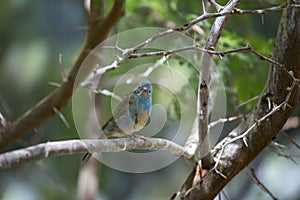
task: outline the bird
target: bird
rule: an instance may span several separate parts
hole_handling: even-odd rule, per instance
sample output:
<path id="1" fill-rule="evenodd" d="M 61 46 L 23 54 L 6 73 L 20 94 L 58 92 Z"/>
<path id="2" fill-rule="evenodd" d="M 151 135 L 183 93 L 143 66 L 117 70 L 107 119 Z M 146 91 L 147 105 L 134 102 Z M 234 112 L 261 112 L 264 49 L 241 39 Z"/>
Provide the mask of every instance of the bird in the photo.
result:
<path id="1" fill-rule="evenodd" d="M 152 107 L 152 84 L 147 81 L 142 81 L 134 90 L 124 97 L 124 98 L 120 103 L 115 110 L 113 115 L 111 117 L 103 126 L 100 133 L 100 138 L 104 136 L 105 138 L 116 137 L 131 137 L 137 135 L 132 135 L 133 133 L 138 131 L 142 129 L 146 124 L 150 115 Z M 87 152 L 82 159 L 83 164 L 87 163 L 93 153 Z"/>

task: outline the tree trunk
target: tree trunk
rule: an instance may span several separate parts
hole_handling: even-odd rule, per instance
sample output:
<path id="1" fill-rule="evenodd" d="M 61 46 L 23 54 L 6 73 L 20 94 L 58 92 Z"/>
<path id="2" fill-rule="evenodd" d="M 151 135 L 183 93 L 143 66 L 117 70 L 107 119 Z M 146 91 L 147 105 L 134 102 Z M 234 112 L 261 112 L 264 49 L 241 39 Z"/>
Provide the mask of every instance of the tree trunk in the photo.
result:
<path id="1" fill-rule="evenodd" d="M 299 94 L 298 79 L 300 75 L 300 12 L 299 8 L 290 6 L 283 11 L 279 26 L 273 54 L 273 59 L 282 65 L 271 64 L 268 78 L 264 90 L 256 107 L 249 115 L 246 120 L 230 133 L 229 136 L 219 143 L 212 151 L 215 158 L 222 154 L 217 169 L 228 178 L 225 178 L 215 171 L 210 172 L 199 182 L 193 187 L 193 180 L 191 177 L 195 174 L 195 170 L 191 173 L 181 188 L 181 192 L 185 193 L 184 198 L 189 200 L 198 199 L 214 199 L 231 179 L 234 177 L 252 161 L 272 140 L 281 129 L 290 115 L 296 107 L 298 103 Z M 241 139 L 228 143 L 233 137 L 246 133 L 246 140 L 247 146 Z M 223 146 L 227 141 L 227 146 Z M 282 69 L 284 67 L 287 69 Z"/>

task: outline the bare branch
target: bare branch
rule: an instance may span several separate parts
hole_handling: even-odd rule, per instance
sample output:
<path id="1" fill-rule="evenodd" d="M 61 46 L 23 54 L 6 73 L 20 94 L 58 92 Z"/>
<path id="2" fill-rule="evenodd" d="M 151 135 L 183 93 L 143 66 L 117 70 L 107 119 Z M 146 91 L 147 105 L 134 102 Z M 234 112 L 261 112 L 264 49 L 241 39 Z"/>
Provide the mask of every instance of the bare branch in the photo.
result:
<path id="1" fill-rule="evenodd" d="M 212 150 L 213 155 L 217 156 L 221 149 L 222 144 L 241 134 L 245 133 L 256 121 L 270 112 L 270 108 L 274 108 L 284 102 L 286 103 L 282 106 L 280 112 L 273 112 L 267 119 L 263 120 L 247 134 L 247 141 L 248 147 L 238 140 L 227 145 L 223 150 L 219 163 L 219 168 L 223 174 L 227 176 L 226 180 L 215 171 L 211 171 L 207 176 L 203 177 L 201 183 L 189 193 L 187 199 L 212 199 L 223 189 L 225 185 L 252 161 L 264 148 L 268 146 L 272 139 L 282 128 L 285 122 L 298 105 L 300 90 L 296 83 L 300 75 L 300 62 L 299 57 L 294 56 L 299 54 L 299 34 L 300 27 L 298 21 L 300 13 L 299 10 L 293 7 L 288 7 L 283 12 L 279 26 L 273 54 L 273 60 L 277 62 L 271 64 L 269 75 L 264 89 L 256 106 L 253 110 L 241 124 L 237 127 L 221 142 Z M 277 63 L 285 66 L 288 72 L 292 70 L 295 80 L 288 76 L 277 66 Z M 185 188 L 192 185 L 185 182 Z M 290 92 L 289 99 L 286 98 Z M 291 87 L 293 83 L 296 87 Z M 294 88 L 291 90 L 286 90 L 289 88 Z M 193 170 L 190 175 L 194 174 Z M 286 38 L 290 38 L 288 41 Z"/>
<path id="2" fill-rule="evenodd" d="M 48 119 L 55 114 L 53 108 L 60 110 L 66 106 L 73 93 L 73 89 L 78 87 L 76 86 L 75 81 L 78 72 L 84 60 L 91 50 L 100 43 L 105 40 L 109 33 L 111 29 L 119 20 L 123 16 L 124 12 L 125 0 L 116 0 L 114 5 L 109 15 L 105 18 L 99 17 L 101 14 L 101 7 L 99 13 L 96 13 L 96 8 L 91 8 L 91 15 L 89 15 L 89 20 L 88 37 L 85 45 L 68 76 L 67 81 L 62 83 L 59 88 L 58 88 L 38 102 L 36 105 L 28 110 L 17 119 L 8 127 L 0 129 L 0 152 L 7 146 L 12 143 L 19 138 L 34 130 L 34 129 L 38 127 Z M 89 74 L 86 72 L 88 74 L 81 73 L 84 78 Z"/>
<path id="3" fill-rule="evenodd" d="M 103 139 L 97 140 L 73 140 L 53 142 L 49 142 L 36 145 L 22 149 L 18 150 L 11 151 L 6 153 L 0 154 L 0 170 L 6 169 L 15 166 L 49 157 L 63 155 L 68 155 L 81 153 L 85 153 L 86 151 L 95 152 L 118 152 L 132 150 L 162 150 L 167 152 L 178 157 L 182 157 L 186 159 L 193 159 L 193 155 L 192 155 L 185 151 L 185 149 L 179 145 L 171 141 L 163 139 L 157 138 L 149 138 L 143 137 L 142 139 L 138 138 Z"/>
<path id="4" fill-rule="evenodd" d="M 297 143 L 294 139 L 290 137 L 287 133 L 283 131 L 283 132 L 280 133 L 283 134 L 291 143 L 297 147 L 297 149 L 299 149 L 300 151 L 300 145 L 298 144 Z"/>
<path id="5" fill-rule="evenodd" d="M 1 112 L 0 114 L 0 123 L 4 126 L 2 127 L 6 127 L 10 124 L 9 123 L 6 119 L 2 114 Z"/>
<path id="6" fill-rule="evenodd" d="M 260 60 L 266 61 L 274 65 L 280 69 L 294 80 L 294 84 L 295 84 L 300 87 L 299 83 L 299 79 L 295 79 L 293 72 L 287 70 L 286 66 L 283 65 L 279 63 L 274 60 L 263 55 L 257 51 L 252 48 L 253 47 L 249 45 L 242 47 L 229 50 L 220 52 L 213 50 L 199 47 L 198 45 L 193 45 L 191 46 L 175 49 L 163 51 L 151 52 L 136 54 L 131 54 L 130 53 L 129 58 L 138 58 L 152 56 L 159 56 L 163 55 L 164 56 L 173 54 L 184 51 L 193 50 L 200 51 L 204 53 L 221 56 L 223 57 L 229 54 L 236 53 L 243 51 L 248 51 L 253 54 L 257 56 Z M 292 88 L 296 85 L 292 85 L 291 88 Z"/>
<path id="7" fill-rule="evenodd" d="M 198 128 L 198 118 L 196 117 L 194 121 L 190 135 L 186 141 L 185 146 L 184 144 L 184 148 L 186 149 L 186 151 L 193 155 L 197 156 L 196 153 L 198 146 L 199 141 Z"/>
<path id="8" fill-rule="evenodd" d="M 130 52 L 130 50 L 124 51 L 126 50 L 122 50 L 123 52 L 121 56 L 117 56 L 113 62 L 109 65 L 101 68 L 94 69 L 92 73 L 90 74 L 89 75 L 86 80 L 79 84 L 81 88 L 86 88 L 92 85 L 95 79 L 101 75 L 115 69 L 117 69 L 120 64 L 123 63 L 126 58 Z"/>
<path id="9" fill-rule="evenodd" d="M 275 150 L 274 150 L 271 148 L 270 148 L 272 152 L 273 152 L 279 156 L 282 157 L 286 158 L 286 159 L 290 160 L 297 165 L 299 165 L 297 161 L 290 155 L 289 154 L 284 152 L 283 149 L 283 148 L 287 148 L 286 147 L 277 143 L 273 141 L 271 142 L 271 146 L 275 148 Z"/>
<path id="10" fill-rule="evenodd" d="M 63 54 L 61 53 L 59 53 L 58 60 L 58 65 L 61 72 L 63 82 L 66 82 L 67 80 L 67 75 L 63 67 L 63 63 L 62 65 L 63 59 Z"/>
<path id="11" fill-rule="evenodd" d="M 243 116 L 245 115 L 238 115 L 240 116 L 235 116 L 227 118 L 221 118 L 216 121 L 212 122 L 209 124 L 209 128 L 210 128 L 220 123 L 230 122 L 233 121 L 238 120 L 245 117 Z"/>
<path id="12" fill-rule="evenodd" d="M 244 171 L 255 183 L 256 184 L 264 191 L 274 200 L 277 200 L 278 198 L 274 196 L 271 192 L 259 179 L 256 175 L 254 168 L 250 167 L 247 168 L 250 170 L 251 174 L 248 173 L 248 172 L 244 170 Z"/>
<path id="13" fill-rule="evenodd" d="M 279 63 L 274 60 L 267 57 L 254 50 L 251 46 L 247 45 L 250 47 L 250 52 L 258 56 L 261 60 L 265 60 L 270 63 L 277 67 L 278 67 L 285 73 L 289 76 L 291 76 L 293 79 L 293 85 L 290 87 L 294 87 L 294 84 L 297 84 L 298 88 L 300 86 L 299 83 L 299 79 L 295 78 L 293 72 L 294 71 L 288 71 L 285 65 Z"/>
<path id="14" fill-rule="evenodd" d="M 191 46 L 174 49 L 163 51 L 151 52 L 135 54 L 135 53 L 129 55 L 129 58 L 138 58 L 152 56 L 164 56 L 185 51 L 192 50 L 200 51 L 204 53 L 207 53 L 216 55 L 220 56 L 224 56 L 228 54 L 239 52 L 246 50 L 250 50 L 251 48 L 251 46 L 247 45 L 247 46 L 230 50 L 220 52 L 209 49 L 203 48 L 196 44 Z"/>
<path id="15" fill-rule="evenodd" d="M 210 99 L 210 93 L 209 88 L 211 76 L 211 68 L 212 58 L 211 54 L 207 53 L 203 53 L 200 65 L 200 70 L 198 88 L 197 114 L 198 120 L 198 129 L 199 141 L 198 146 L 200 150 L 200 157 L 202 160 L 203 167 L 207 169 L 211 168 L 213 164 L 213 158 L 210 152 L 209 136 L 208 122 L 208 118 L 210 114 L 208 108 L 209 103 Z M 208 39 L 205 46 L 205 49 L 210 50 L 214 50 L 221 35 L 221 33 L 229 16 L 223 16 L 216 19 L 213 25 Z M 234 8 L 240 4 L 239 0 L 234 0 L 229 2 L 220 13 L 225 12 L 233 12 Z"/>
<path id="16" fill-rule="evenodd" d="M 108 96 L 110 96 L 115 99 L 119 101 L 122 101 L 122 98 L 116 94 L 106 89 L 95 89 L 93 92 L 96 94 L 102 94 Z"/>
<path id="17" fill-rule="evenodd" d="M 220 12 L 223 8 L 224 7 L 220 5 L 214 0 L 209 0 L 210 4 L 215 8 L 217 12 Z"/>
<path id="18" fill-rule="evenodd" d="M 68 122 L 64 116 L 62 112 L 60 112 L 57 108 L 53 108 L 54 111 L 59 117 L 67 128 L 70 128 L 70 126 Z"/>
<path id="19" fill-rule="evenodd" d="M 80 87 L 85 88 L 92 84 L 95 79 L 99 76 L 110 71 L 115 69 L 124 62 L 126 58 L 133 58 L 144 57 L 144 54 L 134 54 L 138 51 L 142 49 L 151 43 L 159 38 L 172 34 L 176 32 L 181 32 L 189 30 L 192 26 L 202 21 L 207 19 L 237 14 L 262 14 L 277 11 L 287 7 L 287 3 L 279 6 L 264 9 L 254 10 L 222 10 L 221 12 L 213 13 L 206 13 L 194 19 L 183 25 L 173 29 L 169 29 L 165 31 L 156 33 L 156 34 L 132 48 L 124 49 L 124 50 L 117 45 L 114 48 L 120 51 L 121 55 L 116 56 L 110 65 L 104 67 L 93 71 L 88 77 L 85 81 L 80 84 Z M 159 53 L 155 52 L 150 56 L 161 55 L 166 56 L 171 54 L 165 51 Z M 179 51 L 184 51 L 189 49 L 182 49 Z M 151 54 L 147 54 L 148 57 Z M 175 51 L 172 53 L 176 53 Z"/>
<path id="20" fill-rule="evenodd" d="M 172 55 L 167 55 L 162 57 L 158 60 L 157 60 L 155 64 L 147 68 L 147 70 L 143 73 L 137 76 L 142 77 L 147 77 L 156 69 L 162 65 L 166 62 L 167 62 L 169 58 Z M 136 78 L 138 77 L 136 76 L 134 76 L 130 78 L 125 82 L 130 83 Z"/>
<path id="21" fill-rule="evenodd" d="M 260 97 L 260 95 L 258 95 L 249 99 L 244 102 L 242 102 L 242 103 L 237 106 L 240 107 L 241 107 L 251 102 L 259 99 Z"/>
<path id="22" fill-rule="evenodd" d="M 50 81 L 47 83 L 51 86 L 57 87 L 57 88 L 61 86 L 61 83 Z"/>
<path id="23" fill-rule="evenodd" d="M 268 113 L 259 119 L 247 129 L 244 133 L 233 138 L 226 142 L 223 147 L 224 147 L 229 144 L 238 140 L 242 139 L 245 145 L 245 146 L 249 147 L 248 146 L 246 139 L 247 134 L 259 124 L 263 121 L 265 120 L 275 112 L 279 111 L 279 109 L 283 108 L 286 104 L 286 102 L 284 102 L 279 105 L 275 107 Z"/>
<path id="24" fill-rule="evenodd" d="M 54 114 L 52 107 L 54 107 L 60 110 L 66 105 L 73 93 L 74 82 L 81 64 L 90 51 L 92 49 L 106 38 L 112 28 L 124 14 L 125 0 L 116 0 L 110 13 L 105 18 L 102 6 L 102 4 L 97 4 L 95 0 L 90 3 L 92 7 L 90 11 L 88 29 L 88 38 L 84 49 L 81 53 L 73 67 L 68 77 L 66 82 L 64 82 L 52 93 L 47 96 L 17 119 L 9 128 L 3 129 L 0 130 L 0 150 L 4 149 L 9 144 L 36 128 Z M 85 83 L 89 83 L 88 80 L 96 74 L 102 74 L 114 69 L 123 62 L 125 58 L 148 45 L 151 42 L 160 37 L 179 31 L 185 31 L 197 23 L 206 19 L 236 14 L 261 14 L 276 11 L 284 8 L 288 5 L 283 3 L 283 5 L 265 9 L 247 11 L 240 10 L 228 11 L 222 10 L 222 12 L 209 14 L 209 13 L 202 15 L 184 25 L 174 29 L 170 29 L 164 32 L 158 33 L 135 47 L 131 49 L 123 50 L 122 56 L 116 57 L 115 61 L 109 66 L 105 67 L 105 68 L 95 72 L 89 77 Z M 82 73 L 83 79 L 85 77 Z"/>

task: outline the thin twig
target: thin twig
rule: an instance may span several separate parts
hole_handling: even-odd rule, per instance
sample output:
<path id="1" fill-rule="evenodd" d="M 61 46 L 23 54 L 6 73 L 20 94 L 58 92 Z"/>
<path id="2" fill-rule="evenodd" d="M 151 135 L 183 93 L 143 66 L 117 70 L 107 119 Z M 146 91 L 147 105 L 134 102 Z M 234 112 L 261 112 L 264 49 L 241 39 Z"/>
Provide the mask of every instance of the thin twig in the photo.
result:
<path id="1" fill-rule="evenodd" d="M 270 116 L 276 112 L 286 104 L 285 100 L 284 102 L 279 105 L 275 107 L 268 113 L 259 119 L 252 125 L 242 134 L 235 137 L 231 139 L 224 144 L 224 147 L 229 144 L 238 140 L 243 139 L 243 141 L 247 147 L 248 145 L 245 138 L 247 135 L 252 129 L 263 121 Z"/>
<path id="2" fill-rule="evenodd" d="M 251 175 L 246 171 L 244 170 L 245 173 L 264 191 L 274 200 L 277 200 L 278 198 L 274 196 L 270 190 L 262 183 L 256 175 L 255 172 L 254 168 L 250 167 L 248 167 L 249 171 L 250 169 Z"/>
<path id="3" fill-rule="evenodd" d="M 242 139 L 245 145 L 246 146 L 248 147 L 247 139 L 246 137 L 251 130 L 269 117 L 280 109 L 282 109 L 284 110 L 288 104 L 289 99 L 291 95 L 289 94 L 293 91 L 293 87 L 291 87 L 297 85 L 293 83 L 296 81 L 293 81 L 292 85 L 288 91 L 289 91 L 288 95 L 287 96 L 283 102 L 277 106 L 276 106 L 269 112 L 265 115 L 259 119 L 255 121 L 255 123 L 248 128 L 244 133 L 236 136 L 226 141 L 226 139 L 222 145 L 221 146 L 219 150 L 217 158 L 215 160 L 215 164 L 213 168 L 209 171 L 213 170 L 217 173 L 225 177 L 227 177 L 220 172 L 219 170 L 218 172 L 218 166 L 220 162 L 221 158 L 226 146 L 238 140 L 240 140 Z M 292 161 L 294 161 L 293 158 Z"/>
<path id="4" fill-rule="evenodd" d="M 59 117 L 67 128 L 68 128 L 69 130 L 70 126 L 68 122 L 64 116 L 62 112 L 61 112 L 56 108 L 54 106 L 53 110 Z"/>
<path id="5" fill-rule="evenodd" d="M 261 54 L 255 50 L 249 45 L 248 45 L 250 48 L 250 52 L 258 56 L 260 60 L 265 60 L 270 63 L 278 67 L 285 73 L 290 76 L 293 80 L 292 86 L 291 87 L 293 88 L 295 83 L 298 87 L 300 87 L 299 83 L 299 79 L 297 79 L 295 78 L 293 73 L 292 71 L 288 71 L 286 67 L 283 65 L 279 63 L 274 60 L 267 57 Z"/>
<path id="6" fill-rule="evenodd" d="M 221 193 L 223 196 L 225 200 L 230 200 L 230 197 L 229 199 L 228 194 L 227 196 L 224 190 L 222 190 Z M 220 198 L 221 200 L 221 196 L 220 194 Z"/>
<path id="7" fill-rule="evenodd" d="M 215 2 L 217 1 L 214 0 L 209 0 L 210 4 L 215 8 L 217 12 L 220 12 L 223 8 L 223 6 L 222 6 Z"/>
<path id="8" fill-rule="evenodd" d="M 280 145 L 276 145 L 273 141 L 271 144 L 276 150 L 272 150 L 270 147 L 270 150 L 279 156 L 283 157 L 289 160 L 290 160 L 297 165 L 299 165 L 297 161 L 293 158 L 292 157 L 292 156 L 285 153 L 280 149 L 283 148 L 278 146 Z"/>
<path id="9" fill-rule="evenodd" d="M 229 122 L 233 121 L 238 120 L 244 117 L 244 115 L 238 115 L 240 116 L 235 116 L 227 118 L 221 118 L 216 121 L 212 122 L 209 124 L 209 128 L 213 127 L 218 124 L 221 123 Z"/>
<path id="10" fill-rule="evenodd" d="M 5 117 L 3 116 L 1 112 L 0 113 L 0 123 L 4 126 L 2 127 L 7 127 L 9 124 Z"/>
<path id="11" fill-rule="evenodd" d="M 66 82 L 67 80 L 67 74 L 66 74 L 64 69 L 63 66 L 62 61 L 63 63 L 62 59 L 63 61 L 63 54 L 61 53 L 59 53 L 58 60 L 58 65 L 60 69 L 62 77 L 63 82 Z"/>
<path id="12" fill-rule="evenodd" d="M 215 164 L 213 168 L 209 171 L 215 171 L 223 177 L 226 178 L 226 175 L 222 174 L 219 170 L 218 172 L 218 166 L 221 160 L 221 158 L 226 146 L 238 140 L 243 139 L 244 144 L 248 147 L 248 145 L 246 139 L 247 134 L 256 126 L 260 123 L 265 120 L 270 116 L 280 109 L 280 108 L 284 106 L 286 102 L 284 102 L 279 105 L 275 107 L 268 113 L 259 119 L 242 134 L 239 135 L 224 142 L 221 146 L 219 150 L 217 158 L 215 158 Z"/>
<path id="13" fill-rule="evenodd" d="M 202 21 L 207 19 L 225 16 L 237 14 L 262 14 L 277 11 L 287 7 L 287 3 L 278 6 L 272 7 L 264 9 L 252 10 L 242 10 L 236 9 L 229 11 L 223 11 L 215 13 L 206 13 L 196 18 L 181 26 L 177 27 L 173 29 L 169 29 L 165 31 L 159 32 L 132 48 L 124 49 L 124 50 L 116 45 L 114 48 L 121 52 L 121 55 L 116 56 L 113 62 L 109 65 L 97 70 L 94 70 L 86 80 L 79 85 L 83 88 L 88 86 L 99 76 L 111 70 L 118 68 L 119 65 L 124 62 L 125 58 L 134 58 L 137 56 L 136 52 L 142 49 L 151 43 L 159 38 L 172 34 L 176 32 L 181 32 L 189 30 L 192 26 Z M 168 55 L 168 51 L 163 53 L 158 55 L 164 55 L 164 56 Z"/>
<path id="14" fill-rule="evenodd" d="M 61 86 L 61 83 L 53 82 L 54 81 L 50 81 L 47 83 L 51 86 L 57 87 L 57 88 Z"/>
<path id="15" fill-rule="evenodd" d="M 235 53 L 243 51 L 248 51 L 257 56 L 261 60 L 267 61 L 268 62 L 276 66 L 293 79 L 293 84 L 298 85 L 296 86 L 300 87 L 299 82 L 299 80 L 295 78 L 293 73 L 287 70 L 285 66 L 279 63 L 274 60 L 263 55 L 257 51 L 253 49 L 253 47 L 249 45 L 242 47 L 229 50 L 220 52 L 212 50 L 210 50 L 200 47 L 197 45 L 194 45 L 190 46 L 176 49 L 161 51 L 144 53 L 134 54 L 129 55 L 129 58 L 138 58 L 152 56 L 159 56 L 163 55 L 164 56 L 173 54 L 178 53 L 183 51 L 194 50 L 195 50 L 223 57 L 229 54 Z M 290 86 L 293 88 L 294 86 L 295 85 Z"/>
<path id="16" fill-rule="evenodd" d="M 122 98 L 116 94 L 106 89 L 95 89 L 94 92 L 96 94 L 102 94 L 108 96 L 110 96 L 115 99 L 119 101 L 122 101 Z"/>
<path id="17" fill-rule="evenodd" d="M 249 99 L 242 103 L 237 106 L 240 107 L 241 107 L 247 104 L 260 98 L 260 95 L 258 95 L 254 97 L 250 99 Z"/>
<path id="18" fill-rule="evenodd" d="M 294 139 L 290 137 L 287 133 L 283 131 L 283 132 L 280 133 L 283 135 L 293 144 L 300 150 L 300 145 L 298 144 L 297 143 Z"/>
<path id="19" fill-rule="evenodd" d="M 224 57 L 225 55 L 233 53 L 240 52 L 246 50 L 250 50 L 252 47 L 248 45 L 247 46 L 229 50 L 220 52 L 203 48 L 201 47 L 197 44 L 191 46 L 174 49 L 169 50 L 152 52 L 142 53 L 134 53 L 130 55 L 129 54 L 129 58 L 138 58 L 154 56 L 164 56 L 173 54 L 185 51 L 192 50 L 200 51 L 206 53 L 212 54 Z"/>
<path id="20" fill-rule="evenodd" d="M 171 55 L 165 55 L 167 56 L 163 56 L 158 60 L 157 60 L 155 64 L 147 68 L 147 70 L 143 73 L 136 76 L 134 76 L 130 78 L 125 82 L 129 84 L 133 81 L 133 80 L 137 78 L 137 76 L 142 77 L 147 77 L 156 69 L 161 66 L 166 62 L 167 62 L 167 61 Z"/>

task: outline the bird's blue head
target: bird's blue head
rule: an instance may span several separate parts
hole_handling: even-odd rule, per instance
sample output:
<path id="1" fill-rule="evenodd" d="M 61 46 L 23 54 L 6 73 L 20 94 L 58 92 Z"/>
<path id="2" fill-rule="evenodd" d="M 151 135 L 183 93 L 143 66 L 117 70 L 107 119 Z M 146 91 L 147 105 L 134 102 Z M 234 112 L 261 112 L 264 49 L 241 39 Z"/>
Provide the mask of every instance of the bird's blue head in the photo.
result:
<path id="1" fill-rule="evenodd" d="M 134 91 L 134 94 L 137 95 L 139 107 L 140 106 L 144 107 L 142 108 L 144 109 L 149 111 L 147 112 L 151 112 L 152 104 L 152 85 L 151 83 L 147 81 L 142 81 Z"/>
<path id="2" fill-rule="evenodd" d="M 151 83 L 147 81 L 144 81 L 140 83 L 137 88 L 136 88 L 134 93 L 140 95 L 147 97 L 148 96 L 152 97 L 152 85 Z"/>

